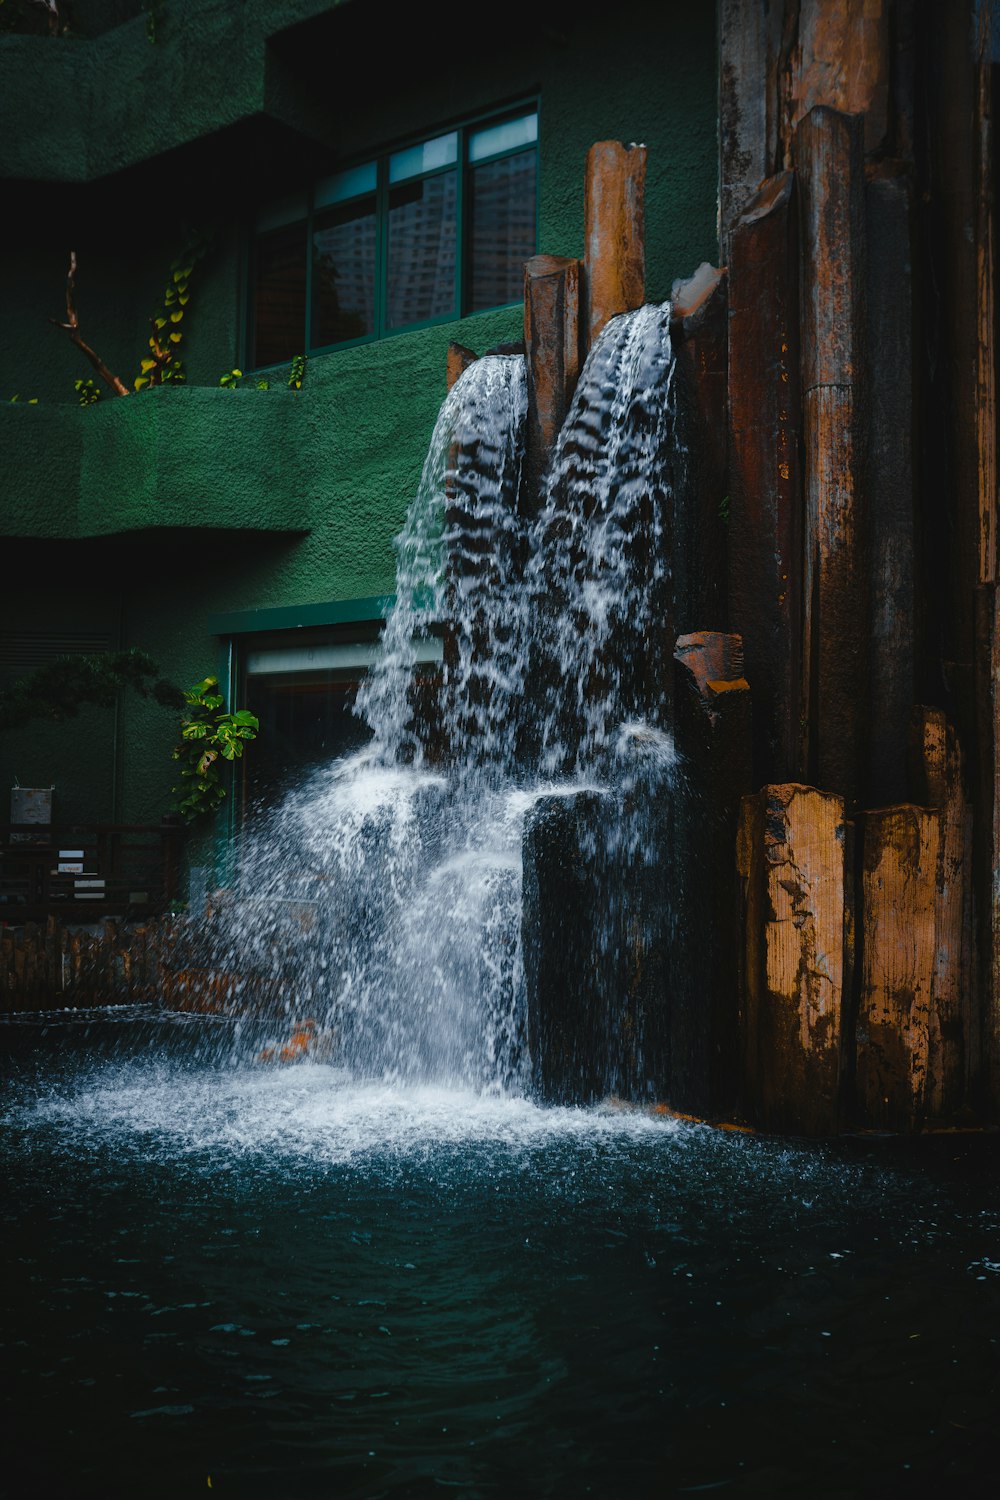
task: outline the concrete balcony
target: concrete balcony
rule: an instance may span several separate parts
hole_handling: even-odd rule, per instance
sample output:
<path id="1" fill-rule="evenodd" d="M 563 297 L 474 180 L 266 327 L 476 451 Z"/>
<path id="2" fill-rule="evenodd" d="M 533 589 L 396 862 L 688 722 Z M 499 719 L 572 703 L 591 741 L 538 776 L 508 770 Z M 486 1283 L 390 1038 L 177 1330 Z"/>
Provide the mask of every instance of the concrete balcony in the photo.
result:
<path id="1" fill-rule="evenodd" d="M 308 531 L 309 495 L 316 479 L 310 436 L 317 398 L 280 388 L 274 390 L 162 387 L 126 398 L 105 399 L 93 407 L 17 403 L 0 406 L 0 536 L 67 539 L 116 535 L 155 528 L 207 528 L 265 532 Z"/>

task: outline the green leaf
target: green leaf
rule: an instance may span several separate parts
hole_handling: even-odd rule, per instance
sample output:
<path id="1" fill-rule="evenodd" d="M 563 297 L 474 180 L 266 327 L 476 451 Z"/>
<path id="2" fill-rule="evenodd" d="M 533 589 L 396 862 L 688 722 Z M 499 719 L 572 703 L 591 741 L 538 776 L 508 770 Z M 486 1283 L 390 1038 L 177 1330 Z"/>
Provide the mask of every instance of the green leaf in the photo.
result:
<path id="1" fill-rule="evenodd" d="M 169 334 L 169 341 L 174 344 L 176 344 L 180 342 L 182 338 L 182 333 L 174 331 Z"/>
<path id="2" fill-rule="evenodd" d="M 184 315 L 183 310 L 175 310 L 170 315 L 170 321 L 175 324 L 181 321 Z"/>
<path id="3" fill-rule="evenodd" d="M 148 377 L 138 376 L 134 382 L 134 389 L 138 392 L 150 384 Z"/>
<path id="4" fill-rule="evenodd" d="M 145 374 L 156 366 L 156 359 L 142 359 L 140 362 L 140 370 Z"/>

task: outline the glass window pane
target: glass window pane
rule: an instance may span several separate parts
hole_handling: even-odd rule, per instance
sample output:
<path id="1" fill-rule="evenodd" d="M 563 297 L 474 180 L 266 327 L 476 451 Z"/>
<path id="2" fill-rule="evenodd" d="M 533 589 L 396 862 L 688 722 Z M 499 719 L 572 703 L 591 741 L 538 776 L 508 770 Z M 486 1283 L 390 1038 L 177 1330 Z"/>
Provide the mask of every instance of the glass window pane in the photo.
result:
<path id="1" fill-rule="evenodd" d="M 535 254 L 536 238 L 536 152 L 531 150 L 479 166 L 470 175 L 470 236 L 468 265 L 469 309 L 474 311 L 520 300 L 523 295 L 523 267 L 526 260 Z"/>
<path id="2" fill-rule="evenodd" d="M 256 250 L 256 271 L 254 289 L 254 347 L 253 366 L 259 367 L 282 362 L 303 351 L 305 343 L 306 227 L 301 224 L 258 239 Z"/>
<path id="3" fill-rule="evenodd" d="M 455 308 L 456 200 L 456 173 L 450 172 L 392 188 L 389 197 L 387 303 L 387 327 L 395 328 L 453 313 Z"/>
<path id="4" fill-rule="evenodd" d="M 396 183 L 420 174 L 453 164 L 457 159 L 457 131 L 399 152 L 390 157 L 390 183 Z"/>
<path id="5" fill-rule="evenodd" d="M 481 129 L 470 134 L 469 141 L 469 162 L 475 163 L 497 154 L 537 142 L 538 122 L 537 111 L 527 115 Z"/>
<path id="6" fill-rule="evenodd" d="M 374 193 L 376 189 L 376 163 L 372 162 L 345 171 L 325 179 L 317 185 L 314 197 L 314 206 L 317 210 L 326 206 L 366 194 Z"/>
<path id="7" fill-rule="evenodd" d="M 322 346 L 372 334 L 375 330 L 375 286 L 376 222 L 375 197 L 369 197 L 325 212 L 315 218 L 313 239 L 312 345 Z"/>

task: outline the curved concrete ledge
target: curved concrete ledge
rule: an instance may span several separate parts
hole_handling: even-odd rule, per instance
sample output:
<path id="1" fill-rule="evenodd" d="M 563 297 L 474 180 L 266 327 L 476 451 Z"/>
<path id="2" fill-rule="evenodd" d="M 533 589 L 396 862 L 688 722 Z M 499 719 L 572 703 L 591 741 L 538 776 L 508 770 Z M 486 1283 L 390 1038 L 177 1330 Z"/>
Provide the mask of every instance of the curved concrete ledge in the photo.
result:
<path id="1" fill-rule="evenodd" d="M 207 528 L 278 532 L 308 531 L 312 475 L 308 437 L 318 398 L 281 389 L 270 391 L 166 387 L 84 409 L 70 405 L 4 405 L 0 409 L 0 536 L 69 539 L 119 534 L 154 527 Z"/>

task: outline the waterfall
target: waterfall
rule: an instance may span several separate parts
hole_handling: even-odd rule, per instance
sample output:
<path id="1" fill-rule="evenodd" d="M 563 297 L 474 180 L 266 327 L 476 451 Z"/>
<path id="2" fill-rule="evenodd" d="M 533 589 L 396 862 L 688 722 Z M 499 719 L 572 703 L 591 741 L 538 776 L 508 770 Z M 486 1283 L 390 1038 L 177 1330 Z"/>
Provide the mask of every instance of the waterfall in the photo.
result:
<path id="1" fill-rule="evenodd" d="M 261 1013 L 244 1028 L 252 1049 L 279 1009 L 314 1022 L 334 1058 L 357 1075 L 498 1091 L 523 1091 L 531 1081 L 522 943 L 522 843 L 526 817 L 541 805 L 589 793 L 608 809 L 584 855 L 595 862 L 654 863 L 656 822 L 647 812 L 674 777 L 669 717 L 669 558 L 674 454 L 669 305 L 617 317 L 604 329 L 585 366 L 535 518 L 522 516 L 520 489 L 527 405 L 524 359 L 490 355 L 470 364 L 441 407 L 418 489 L 397 544 L 397 598 L 385 624 L 381 657 L 358 693 L 357 710 L 373 732 L 370 745 L 313 775 L 245 833 L 235 896 L 217 912 L 202 963 L 243 976 L 234 997 L 244 1014 Z M 443 666 L 434 690 L 416 677 L 420 643 L 443 637 Z M 604 951 L 611 957 L 623 931 L 619 898 L 609 900 Z"/>

